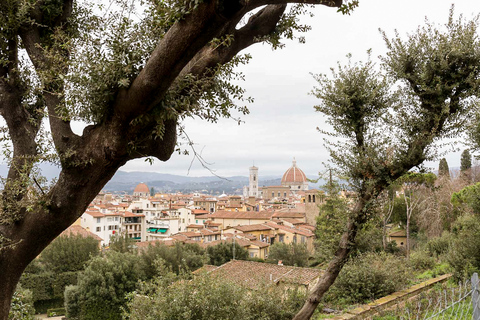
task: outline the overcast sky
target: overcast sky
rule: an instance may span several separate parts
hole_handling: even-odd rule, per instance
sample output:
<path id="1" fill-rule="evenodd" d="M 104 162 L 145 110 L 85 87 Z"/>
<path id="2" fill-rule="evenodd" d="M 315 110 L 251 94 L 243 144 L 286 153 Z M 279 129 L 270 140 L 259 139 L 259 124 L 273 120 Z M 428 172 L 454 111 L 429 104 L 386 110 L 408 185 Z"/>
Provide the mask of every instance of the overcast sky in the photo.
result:
<path id="1" fill-rule="evenodd" d="M 308 94 L 316 84 L 310 73 L 330 73 L 330 68 L 336 66 L 337 61 L 346 62 L 348 52 L 353 54 L 353 60 L 366 60 L 366 50 L 371 48 L 374 61 L 387 50 L 378 29 L 383 30 L 392 37 L 396 28 L 401 35 L 411 32 L 424 23 L 426 17 L 434 23 L 446 23 L 452 0 L 361 0 L 360 5 L 350 16 L 337 13 L 336 9 L 319 6 L 315 10 L 315 17 L 302 19 L 314 28 L 306 34 L 307 43 L 287 42 L 284 49 L 273 51 L 266 45 L 256 45 L 247 50 L 254 57 L 248 66 L 241 68 L 247 79 L 241 84 L 256 101 L 249 105 L 250 114 L 241 118 L 246 122 L 239 126 L 234 120 L 223 119 L 214 125 L 197 119 L 189 119 L 184 123 L 186 131 L 213 170 L 220 176 L 248 175 L 248 168 L 254 163 L 259 169 L 259 175 L 280 176 L 291 166 L 291 161 L 295 156 L 298 166 L 312 179 L 325 168 L 323 164 L 329 157 L 323 145 L 323 136 L 316 131 L 316 127 L 324 127 L 322 115 L 314 111 L 313 107 L 319 100 Z M 127 163 L 120 171 L 150 171 L 183 175 L 187 175 L 192 156 L 174 154 L 168 162 L 155 161 L 153 166 L 141 159 Z M 480 12 L 480 0 L 455 1 L 455 14 L 471 18 Z M 195 160 L 189 173 L 190 177 L 212 175 Z M 446 156 L 450 167 L 459 166 L 460 152 Z M 431 163 L 432 168 L 438 164 Z"/>

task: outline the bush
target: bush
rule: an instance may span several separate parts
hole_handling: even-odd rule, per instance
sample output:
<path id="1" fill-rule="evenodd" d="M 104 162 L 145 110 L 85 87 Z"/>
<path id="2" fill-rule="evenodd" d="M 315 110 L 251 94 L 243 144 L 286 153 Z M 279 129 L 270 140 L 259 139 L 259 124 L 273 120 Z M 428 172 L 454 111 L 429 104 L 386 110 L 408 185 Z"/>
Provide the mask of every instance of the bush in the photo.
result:
<path id="1" fill-rule="evenodd" d="M 466 214 L 466 215 L 459 217 L 452 227 L 452 242 L 447 257 L 448 262 L 453 269 L 455 278 L 460 280 L 471 276 L 472 273 L 480 271 L 480 240 L 480 217 L 474 215 Z"/>
<path id="2" fill-rule="evenodd" d="M 208 262 L 212 265 L 219 266 L 233 259 L 233 242 L 222 242 L 214 246 L 209 246 L 207 249 L 207 253 L 210 261 Z M 248 257 L 248 251 L 237 243 L 235 243 L 235 260 L 246 260 Z"/>
<path id="3" fill-rule="evenodd" d="M 418 250 L 411 253 L 410 256 L 409 260 L 409 264 L 414 270 L 418 271 L 422 271 L 433 268 L 435 265 L 435 260 L 434 258 L 430 256 L 429 252 L 425 250 Z"/>
<path id="4" fill-rule="evenodd" d="M 293 289 L 286 292 L 280 287 L 264 287 L 258 290 L 250 290 L 238 284 L 229 283 L 224 280 L 203 275 L 197 276 L 192 281 L 184 281 L 175 276 L 165 274 L 156 279 L 153 283 L 147 284 L 138 292 L 130 294 L 126 312 L 124 312 L 124 318 L 131 320 L 218 320 L 231 319 L 254 320 L 290 320 L 302 306 L 305 300 L 305 295 L 297 290 Z"/>
<path id="5" fill-rule="evenodd" d="M 53 241 L 40 255 L 40 260 L 49 271 L 58 272 L 79 271 L 84 269 L 85 265 L 91 257 L 99 254 L 98 241 L 91 237 L 85 238 L 81 236 L 60 236 Z"/>
<path id="6" fill-rule="evenodd" d="M 193 271 L 203 266 L 207 259 L 204 249 L 197 244 L 187 244 L 177 243 L 172 248 L 160 243 L 156 243 L 155 245 L 150 245 L 141 253 L 140 257 L 143 263 L 143 268 L 147 278 L 150 279 L 156 275 L 156 267 L 154 262 L 159 259 L 163 260 L 167 266 L 173 270 L 177 274 L 183 271 Z"/>
<path id="7" fill-rule="evenodd" d="M 431 239 L 427 242 L 426 248 L 430 254 L 430 255 L 435 256 L 439 256 L 444 254 L 448 252 L 452 238 L 450 233 L 448 231 L 444 231 L 440 237 L 436 237 Z"/>
<path id="8" fill-rule="evenodd" d="M 326 300 L 332 302 L 335 300 L 342 299 L 352 302 L 364 302 L 367 300 L 379 298 L 399 290 L 403 288 L 408 283 L 411 278 L 411 273 L 406 261 L 404 258 L 399 257 L 382 252 L 383 253 L 369 253 L 363 254 L 349 261 L 343 268 L 327 296 Z"/>
<path id="9" fill-rule="evenodd" d="M 84 272 L 80 273 L 77 286 L 68 286 L 65 292 L 65 305 L 68 318 L 75 319 L 90 320 L 94 320 L 98 319 L 107 320 L 121 319 L 121 308 L 126 304 L 125 295 L 135 290 L 137 285 L 138 281 L 144 279 L 144 274 L 138 261 L 138 256 L 130 253 L 122 253 L 111 251 L 104 257 L 96 257 L 92 259 Z"/>
<path id="10" fill-rule="evenodd" d="M 275 263 L 279 263 L 277 262 L 281 260 L 284 265 L 304 267 L 308 265 L 308 261 L 309 255 L 306 245 L 293 243 L 287 244 L 280 242 L 275 242 L 270 248 L 269 252 L 268 261 Z"/>
<path id="11" fill-rule="evenodd" d="M 8 317 L 9 320 L 33 320 L 34 318 L 35 309 L 33 307 L 33 302 L 32 293 L 30 290 L 22 288 L 19 284 L 16 290 L 14 293 L 12 298 L 10 311 Z"/>

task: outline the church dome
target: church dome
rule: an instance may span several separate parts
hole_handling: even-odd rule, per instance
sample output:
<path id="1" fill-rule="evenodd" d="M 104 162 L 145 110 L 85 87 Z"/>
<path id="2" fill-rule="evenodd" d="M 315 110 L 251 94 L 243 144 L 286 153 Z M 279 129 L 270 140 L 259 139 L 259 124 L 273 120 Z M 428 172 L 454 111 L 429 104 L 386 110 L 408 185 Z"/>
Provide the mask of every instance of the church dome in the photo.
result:
<path id="1" fill-rule="evenodd" d="M 284 174 L 282 178 L 281 183 L 282 185 L 291 184 L 299 184 L 307 182 L 307 180 L 306 176 L 302 170 L 296 166 L 296 160 L 293 160 L 292 165 Z"/>
<path id="2" fill-rule="evenodd" d="M 135 193 L 144 193 L 149 194 L 150 192 L 149 188 L 148 187 L 145 183 L 140 183 L 135 187 L 134 192 Z"/>

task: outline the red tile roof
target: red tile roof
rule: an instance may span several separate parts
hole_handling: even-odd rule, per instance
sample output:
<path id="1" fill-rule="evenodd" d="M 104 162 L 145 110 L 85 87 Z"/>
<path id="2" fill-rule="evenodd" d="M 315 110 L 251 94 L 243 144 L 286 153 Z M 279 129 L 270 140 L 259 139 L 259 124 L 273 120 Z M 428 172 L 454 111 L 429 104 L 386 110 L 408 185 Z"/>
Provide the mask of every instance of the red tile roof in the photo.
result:
<path id="1" fill-rule="evenodd" d="M 269 283 L 289 283 L 301 285 L 309 285 L 322 275 L 323 271 L 319 269 L 294 267 L 290 266 L 283 266 L 274 264 L 237 260 L 233 260 L 207 273 L 212 276 L 217 276 L 239 285 L 244 285 L 253 289 L 256 289 Z"/>
<path id="2" fill-rule="evenodd" d="M 216 213 L 198 216 L 197 218 L 202 219 L 216 218 L 231 219 L 247 219 L 270 220 L 272 216 L 272 213 L 264 211 L 256 212 L 243 212 L 223 211 L 217 211 Z"/>
<path id="3" fill-rule="evenodd" d="M 97 235 L 80 226 L 81 225 L 72 225 L 64 231 L 59 235 L 68 237 L 73 236 L 81 236 L 84 238 L 91 237 L 95 239 L 96 240 L 100 241 L 104 240 Z"/>

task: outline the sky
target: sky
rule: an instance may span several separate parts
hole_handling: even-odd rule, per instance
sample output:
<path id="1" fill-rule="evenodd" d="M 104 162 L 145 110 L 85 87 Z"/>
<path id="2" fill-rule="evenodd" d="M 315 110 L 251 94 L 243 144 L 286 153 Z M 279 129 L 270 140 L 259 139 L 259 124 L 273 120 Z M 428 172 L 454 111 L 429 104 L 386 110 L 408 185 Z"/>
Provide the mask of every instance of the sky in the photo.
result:
<path id="1" fill-rule="evenodd" d="M 372 61 L 378 61 L 377 57 L 385 53 L 386 49 L 379 28 L 392 38 L 396 29 L 402 35 L 412 32 L 425 22 L 425 16 L 433 23 L 444 24 L 447 20 L 452 1 L 438 0 L 360 0 L 360 6 L 350 15 L 343 15 L 332 8 L 317 5 L 314 18 L 303 17 L 301 21 L 312 26 L 312 30 L 305 34 L 307 44 L 300 44 L 296 41 L 285 41 L 286 48 L 274 51 L 267 45 L 258 44 L 243 51 L 252 55 L 252 62 L 238 70 L 244 73 L 246 81 L 240 83 L 255 100 L 253 104 L 249 104 L 250 114 L 242 117 L 243 122 L 240 126 L 232 119 L 223 119 L 213 124 L 197 119 L 187 119 L 183 124 L 188 135 L 216 175 L 226 177 L 238 175 L 247 176 L 249 168 L 253 164 L 259 168 L 259 176 L 281 176 L 291 165 L 295 157 L 298 167 L 304 171 L 309 178 L 317 178 L 319 172 L 324 172 L 329 155 L 323 144 L 324 136 L 315 128 L 328 128 L 321 114 L 314 111 L 314 106 L 320 102 L 309 94 L 316 84 L 311 74 L 330 74 L 330 68 L 348 61 L 345 55 L 352 53 L 352 61 L 367 60 L 367 49 L 372 49 Z M 119 170 L 125 171 L 145 171 L 194 176 L 208 176 L 213 174 L 191 156 L 173 154 L 168 162 L 156 160 L 152 166 L 143 159 L 132 160 Z M 455 1 L 455 15 L 463 14 L 468 19 L 480 13 L 480 1 L 476 0 Z M 445 155 L 450 167 L 460 166 L 460 152 Z M 437 161 L 426 165 L 436 169 Z"/>

